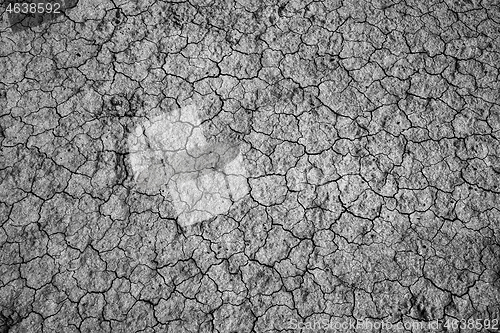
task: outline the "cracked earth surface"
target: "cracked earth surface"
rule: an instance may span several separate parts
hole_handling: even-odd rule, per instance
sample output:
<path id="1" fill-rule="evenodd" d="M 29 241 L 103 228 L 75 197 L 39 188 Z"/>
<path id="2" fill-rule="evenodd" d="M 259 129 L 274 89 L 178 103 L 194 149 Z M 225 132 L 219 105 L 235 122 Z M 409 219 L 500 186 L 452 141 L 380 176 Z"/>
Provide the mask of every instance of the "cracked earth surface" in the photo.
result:
<path id="1" fill-rule="evenodd" d="M 394 1 L 217 1 L 67 1 L 64 14 L 30 21 L 3 13 L 0 36 L 0 332 L 299 332 L 286 323 L 373 319 L 389 322 L 480 319 L 494 321 L 500 318 L 500 9 L 497 0 Z M 190 131 L 176 130 L 180 117 L 195 105 L 197 117 L 182 122 Z M 196 144 L 188 145 L 191 131 L 198 131 Z M 187 175 L 185 180 L 168 185 L 173 178 Z M 236 186 L 227 178 L 238 177 Z"/>

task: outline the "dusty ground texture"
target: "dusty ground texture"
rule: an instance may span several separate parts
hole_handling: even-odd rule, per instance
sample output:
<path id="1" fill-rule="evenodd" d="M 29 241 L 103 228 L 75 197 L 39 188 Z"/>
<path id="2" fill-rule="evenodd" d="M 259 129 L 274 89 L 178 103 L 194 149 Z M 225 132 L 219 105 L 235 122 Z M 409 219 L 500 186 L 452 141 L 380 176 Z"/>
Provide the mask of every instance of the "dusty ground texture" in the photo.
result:
<path id="1" fill-rule="evenodd" d="M 500 295 L 500 52 L 500 10 L 497 0 L 317 1 L 215 1 L 193 0 L 183 2 L 91 0 L 68 4 L 66 14 L 33 21 L 3 16 L 0 38 L 0 332 L 291 332 L 320 321 L 347 321 L 368 319 L 390 322 L 478 319 L 482 324 L 499 319 Z M 169 192 L 139 187 L 133 173 L 127 142 L 138 125 L 196 103 L 206 119 L 202 132 L 208 143 L 239 147 L 247 177 L 248 193 L 224 213 L 192 225 L 180 225 Z M 484 328 L 460 330 L 464 332 L 488 331 Z"/>

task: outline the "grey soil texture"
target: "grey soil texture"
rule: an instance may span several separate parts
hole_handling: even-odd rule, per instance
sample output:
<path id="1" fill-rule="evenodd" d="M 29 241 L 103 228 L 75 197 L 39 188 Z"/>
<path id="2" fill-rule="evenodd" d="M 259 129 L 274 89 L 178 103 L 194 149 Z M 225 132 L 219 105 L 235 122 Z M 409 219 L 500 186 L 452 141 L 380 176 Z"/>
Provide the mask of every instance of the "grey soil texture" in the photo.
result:
<path id="1" fill-rule="evenodd" d="M 58 15 L 18 16 L 6 12 L 10 1 L 1 4 L 0 43 L 0 333 L 145 332 L 499 332 L 500 312 L 500 3 L 496 0 L 409 0 L 239 1 L 67 0 Z M 244 166 L 247 190 L 243 198 L 214 211 L 217 215 L 189 226 L 179 223 L 170 193 L 160 187 L 146 192 L 135 182 L 128 143 L 137 126 L 190 105 L 198 106 L 206 145 L 194 156 L 181 157 L 182 164 L 212 156 L 200 165 L 210 169 L 204 180 L 233 162 Z"/>

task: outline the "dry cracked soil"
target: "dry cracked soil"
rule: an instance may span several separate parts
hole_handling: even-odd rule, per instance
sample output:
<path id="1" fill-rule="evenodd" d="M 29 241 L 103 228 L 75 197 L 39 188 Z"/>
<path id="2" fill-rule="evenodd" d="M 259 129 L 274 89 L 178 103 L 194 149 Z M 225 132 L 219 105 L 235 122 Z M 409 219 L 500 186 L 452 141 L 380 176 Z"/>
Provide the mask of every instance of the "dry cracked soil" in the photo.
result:
<path id="1" fill-rule="evenodd" d="M 496 0 L 197 0 L 175 1 L 141 0 L 9 0 L 0 3 L 0 281 L 0 333 L 153 332 L 499 332 L 500 312 L 500 3 Z M 61 14 L 9 12 L 36 2 L 43 10 L 57 1 Z"/>

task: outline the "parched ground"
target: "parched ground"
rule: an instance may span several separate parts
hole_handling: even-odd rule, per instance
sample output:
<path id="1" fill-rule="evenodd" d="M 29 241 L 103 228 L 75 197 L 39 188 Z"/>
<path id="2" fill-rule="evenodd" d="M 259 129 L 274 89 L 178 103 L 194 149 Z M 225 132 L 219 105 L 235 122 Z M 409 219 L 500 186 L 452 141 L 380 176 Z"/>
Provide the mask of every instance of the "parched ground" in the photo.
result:
<path id="1" fill-rule="evenodd" d="M 330 332 L 498 332 L 500 325 L 500 8 L 497 0 L 315 1 L 242 1 L 67 0 L 61 14 L 31 18 L 3 13 L 0 34 L 0 333 L 10 332 L 319 332 L 331 327 Z M 139 186 L 131 161 L 130 138 L 139 125 L 196 104 L 203 119 L 203 134 L 213 156 L 228 156 L 221 147 L 239 147 L 247 189 L 238 201 L 228 184 L 224 205 L 211 217 L 194 224 L 180 223 L 171 188 Z M 407 329 L 332 326 L 357 320 L 406 325 Z M 237 152 L 227 158 L 206 163 L 211 172 L 222 174 Z M 410 328 L 409 324 L 437 322 L 439 327 Z M 167 166 L 169 161 L 159 158 L 152 164 Z M 182 168 L 183 172 L 200 171 L 192 166 Z"/>

